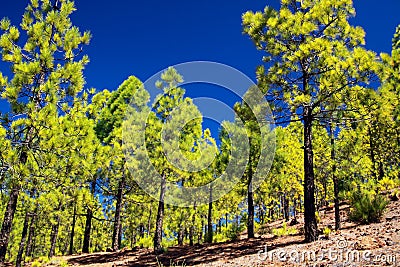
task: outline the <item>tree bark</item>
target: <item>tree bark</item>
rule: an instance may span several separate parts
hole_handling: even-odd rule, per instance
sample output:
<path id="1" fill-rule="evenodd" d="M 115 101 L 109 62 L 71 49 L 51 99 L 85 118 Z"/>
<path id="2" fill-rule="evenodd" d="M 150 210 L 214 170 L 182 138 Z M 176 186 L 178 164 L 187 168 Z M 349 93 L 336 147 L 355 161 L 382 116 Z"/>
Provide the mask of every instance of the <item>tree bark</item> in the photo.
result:
<path id="1" fill-rule="evenodd" d="M 151 228 L 151 224 L 152 208 L 152 204 L 150 204 L 150 208 L 149 212 L 148 223 L 147 236 L 151 235 L 150 234 Z"/>
<path id="2" fill-rule="evenodd" d="M 14 217 L 17 206 L 18 198 L 20 190 L 20 186 L 16 186 L 11 190 L 10 194 L 9 199 L 4 216 L 1 232 L 0 237 L 0 263 L 4 263 L 5 261 L 6 253 L 12 228 L 13 219 Z"/>
<path id="3" fill-rule="evenodd" d="M 338 180 L 336 174 L 336 166 L 335 145 L 335 139 L 333 127 L 333 123 L 331 121 L 330 126 L 330 132 L 331 152 L 332 170 L 332 176 L 334 187 L 334 199 L 335 219 L 335 230 L 339 230 L 340 228 L 340 216 L 339 195 L 339 189 Z"/>
<path id="4" fill-rule="evenodd" d="M 21 267 L 21 265 L 23 258 L 23 254 L 25 247 L 26 238 L 28 230 L 29 223 L 29 219 L 30 215 L 28 209 L 25 214 L 24 222 L 22 231 L 20 244 L 16 260 L 16 267 Z"/>
<path id="5" fill-rule="evenodd" d="M 189 245 L 192 246 L 194 245 L 194 237 L 195 224 L 196 208 L 196 203 L 195 201 L 193 205 L 194 213 L 192 216 L 192 222 L 190 226 L 189 233 Z"/>
<path id="6" fill-rule="evenodd" d="M 89 253 L 90 245 L 90 241 L 92 222 L 93 212 L 91 208 L 89 206 L 87 209 L 86 220 L 85 224 L 84 237 L 82 249 L 82 253 Z M 91 183 L 91 192 L 94 197 L 96 187 L 96 183 L 97 179 L 94 179 Z"/>
<path id="7" fill-rule="evenodd" d="M 112 248 L 115 252 L 116 251 L 120 248 L 119 245 L 119 240 L 120 236 L 121 224 L 121 218 L 123 194 L 123 189 L 125 186 L 125 177 L 126 176 L 122 175 L 122 179 L 119 183 L 118 188 L 116 199 L 116 207 L 114 219 L 114 225 L 112 241 Z"/>
<path id="8" fill-rule="evenodd" d="M 56 243 L 57 241 L 58 234 L 60 221 L 60 216 L 57 216 L 56 220 L 56 224 L 53 225 L 52 228 L 50 244 L 50 250 L 48 256 L 48 258 L 52 258 L 54 256 Z"/>
<path id="9" fill-rule="evenodd" d="M 73 212 L 73 216 L 71 229 L 70 238 L 69 254 L 70 255 L 72 255 L 73 254 L 74 242 L 75 227 L 76 221 L 76 205 L 74 202 Z"/>
<path id="10" fill-rule="evenodd" d="M 287 196 L 286 198 L 286 194 L 284 194 L 282 198 L 283 200 L 283 208 L 284 218 L 287 223 L 289 220 L 289 202 Z"/>
<path id="11" fill-rule="evenodd" d="M 183 245 L 184 235 L 184 233 L 185 229 L 183 220 L 181 220 L 180 223 L 180 227 L 178 233 L 178 245 L 181 246 Z"/>
<path id="12" fill-rule="evenodd" d="M 34 213 L 31 217 L 31 221 L 30 221 L 28 238 L 27 240 L 26 253 L 25 253 L 27 257 L 30 257 L 32 255 L 33 247 L 33 239 L 35 235 L 35 223 L 38 210 L 38 204 L 37 202 L 36 207 Z"/>
<path id="13" fill-rule="evenodd" d="M 164 173 L 161 178 L 160 193 L 160 195 L 158 209 L 156 220 L 155 234 L 154 239 L 154 251 L 157 252 L 162 252 L 162 248 L 161 244 L 162 240 L 162 229 L 163 225 L 164 209 L 164 202 L 166 187 L 166 178 Z"/>
<path id="14" fill-rule="evenodd" d="M 248 238 L 254 238 L 254 209 L 253 192 L 252 175 L 253 177 L 252 170 L 252 163 L 251 156 L 250 154 L 249 164 L 248 162 L 249 167 L 248 176 L 248 186 L 247 190 L 248 196 L 248 220 L 247 224 Z M 250 138 L 250 142 L 251 144 L 251 140 Z"/>
<path id="15" fill-rule="evenodd" d="M 207 241 L 208 243 L 212 243 L 213 239 L 213 235 L 212 218 L 213 198 L 212 191 L 212 187 L 210 184 L 209 193 L 209 204 L 208 209 L 207 226 Z"/>
<path id="16" fill-rule="evenodd" d="M 305 242 L 311 242 L 316 241 L 318 238 L 316 217 L 315 214 L 315 195 L 314 197 L 315 189 L 314 173 L 313 164 L 313 158 L 312 135 L 312 111 L 311 107 L 306 106 L 304 109 L 304 169 L 305 173 L 304 178 L 304 216 L 305 226 L 304 224 L 305 232 Z"/>

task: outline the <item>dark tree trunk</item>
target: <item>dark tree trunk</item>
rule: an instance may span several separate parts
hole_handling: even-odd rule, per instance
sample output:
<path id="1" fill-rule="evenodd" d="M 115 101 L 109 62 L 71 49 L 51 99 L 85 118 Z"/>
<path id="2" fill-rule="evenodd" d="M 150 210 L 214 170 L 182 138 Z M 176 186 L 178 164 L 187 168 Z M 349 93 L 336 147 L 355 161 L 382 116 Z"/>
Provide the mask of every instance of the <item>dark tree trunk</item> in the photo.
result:
<path id="1" fill-rule="evenodd" d="M 212 243 L 213 239 L 213 235 L 212 218 L 213 198 L 212 191 L 212 187 L 210 184 L 209 193 L 209 204 L 208 208 L 207 225 L 207 241 L 208 243 Z"/>
<path id="2" fill-rule="evenodd" d="M 35 226 L 36 218 L 38 210 L 38 204 L 36 204 L 36 208 L 35 209 L 34 214 L 32 214 L 30 223 L 29 228 L 29 232 L 27 241 L 26 252 L 26 256 L 29 257 L 32 255 L 33 247 L 33 239 L 35 235 Z"/>
<path id="3" fill-rule="evenodd" d="M 91 208 L 87 208 L 86 221 L 85 225 L 84 238 L 83 242 L 82 253 L 89 253 L 90 241 L 91 230 L 92 222 L 92 216 L 93 216 Z"/>
<path id="4" fill-rule="evenodd" d="M 17 206 L 18 198 L 20 190 L 21 189 L 17 186 L 11 190 L 8 203 L 5 212 L 1 231 L 0 238 L 0 263 L 3 263 L 5 261 L 6 253 L 12 228 L 13 219 L 14 217 Z"/>
<path id="5" fill-rule="evenodd" d="M 376 165 L 375 152 L 375 148 L 373 140 L 371 128 L 369 128 L 368 131 L 369 137 L 370 153 L 370 157 L 372 165 L 372 174 L 376 181 L 377 177 L 376 170 Z"/>
<path id="6" fill-rule="evenodd" d="M 52 258 L 54 256 L 56 243 L 57 241 L 58 234 L 60 221 L 60 216 L 57 216 L 56 221 L 56 225 L 55 223 L 52 227 L 50 244 L 50 250 L 48 256 L 48 258 Z"/>
<path id="7" fill-rule="evenodd" d="M 118 188 L 116 199 L 116 207 L 114 219 L 114 226 L 112 240 L 112 248 L 115 252 L 116 251 L 120 248 L 119 245 L 120 232 L 121 224 L 122 202 L 123 194 L 123 189 L 125 186 L 125 179 L 124 175 L 122 175 L 122 179 L 119 183 Z"/>
<path id="8" fill-rule="evenodd" d="M 139 227 L 139 234 L 142 239 L 144 236 L 144 232 L 145 230 L 143 224 L 140 224 Z"/>
<path id="9" fill-rule="evenodd" d="M 185 229 L 183 220 L 181 220 L 180 225 L 180 227 L 178 233 L 178 245 L 182 246 L 183 245 L 184 233 Z"/>
<path id="10" fill-rule="evenodd" d="M 205 224 L 204 226 L 203 216 L 201 219 L 201 231 L 200 229 L 199 234 L 198 243 L 202 243 L 201 242 L 203 238 L 203 228 L 205 231 Z"/>
<path id="11" fill-rule="evenodd" d="M 228 213 L 226 213 L 225 216 L 225 226 L 227 230 L 228 227 Z"/>
<path id="12" fill-rule="evenodd" d="M 147 236 L 151 235 L 150 234 L 151 228 L 151 222 L 152 210 L 152 206 L 150 203 L 150 208 L 149 212 L 148 223 Z"/>
<path id="13" fill-rule="evenodd" d="M 28 230 L 29 223 L 29 219 L 30 215 L 28 209 L 25 214 L 24 222 L 22 231 L 20 244 L 16 260 L 16 267 L 21 267 L 21 265 L 23 258 L 23 253 L 25 248 L 25 244 Z"/>
<path id="14" fill-rule="evenodd" d="M 304 110 L 304 169 L 305 173 L 304 178 L 304 202 L 305 242 L 311 242 L 316 241 L 318 238 L 316 217 L 315 214 L 316 211 L 315 206 L 315 195 L 314 197 L 315 189 L 313 161 L 312 133 L 312 111 L 311 107 L 305 107 Z"/>
<path id="15" fill-rule="evenodd" d="M 339 195 L 339 187 L 338 180 L 336 174 L 336 166 L 335 145 L 335 138 L 334 133 L 333 124 L 331 121 L 330 125 L 330 129 L 331 155 L 331 161 L 333 165 L 332 168 L 332 176 L 334 187 L 334 194 L 335 224 L 335 230 L 339 230 L 340 228 L 340 216 Z"/>
<path id="16" fill-rule="evenodd" d="M 196 207 L 196 203 L 195 201 L 193 206 L 194 212 L 192 216 L 192 223 L 190 227 L 189 236 L 189 245 L 192 246 L 194 245 L 195 226 L 196 211 L 197 205 Z"/>
<path id="17" fill-rule="evenodd" d="M 90 240 L 92 223 L 93 213 L 92 209 L 89 206 L 87 209 L 85 226 L 84 235 L 84 237 L 82 249 L 82 253 L 89 253 L 90 245 Z M 94 195 L 96 191 L 96 185 L 97 179 L 94 179 L 91 183 L 91 191 L 92 195 Z"/>
<path id="18" fill-rule="evenodd" d="M 283 208 L 284 218 L 287 223 L 289 220 L 289 202 L 286 196 L 286 194 L 284 194 L 282 200 L 283 198 Z"/>
<path id="19" fill-rule="evenodd" d="M 70 238 L 69 255 L 71 255 L 73 254 L 74 242 L 75 227 L 76 221 L 76 204 L 74 204 L 73 211 L 73 216 L 71 229 Z"/>
<path id="20" fill-rule="evenodd" d="M 121 221 L 119 225 L 118 240 L 118 248 L 121 249 L 122 247 L 122 237 L 123 231 L 122 227 L 122 223 Z"/>
<path id="21" fill-rule="evenodd" d="M 161 178 L 160 195 L 160 196 L 157 215 L 156 220 L 155 232 L 154 241 L 154 251 L 157 252 L 162 252 L 162 245 L 161 247 L 162 237 L 163 220 L 164 214 L 164 202 L 166 187 L 166 178 L 164 174 L 163 174 Z"/>
<path id="22" fill-rule="evenodd" d="M 247 224 L 248 238 L 254 238 L 254 209 L 253 192 L 252 175 L 253 177 L 252 170 L 252 165 L 251 156 L 249 162 L 248 185 L 247 191 L 248 195 L 248 220 Z"/>

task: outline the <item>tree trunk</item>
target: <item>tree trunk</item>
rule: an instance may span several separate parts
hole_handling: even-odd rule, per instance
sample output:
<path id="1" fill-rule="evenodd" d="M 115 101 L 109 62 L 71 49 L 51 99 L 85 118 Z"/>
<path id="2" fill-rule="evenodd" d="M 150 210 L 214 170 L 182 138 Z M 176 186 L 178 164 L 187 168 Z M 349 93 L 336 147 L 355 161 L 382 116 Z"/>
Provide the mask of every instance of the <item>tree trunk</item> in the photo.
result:
<path id="1" fill-rule="evenodd" d="M 156 220 L 155 232 L 154 241 L 154 251 L 157 252 L 162 252 L 161 241 L 162 243 L 162 229 L 163 225 L 164 209 L 164 202 L 166 187 L 166 178 L 164 173 L 161 178 L 160 195 L 160 196 L 157 215 Z"/>
<path id="2" fill-rule="evenodd" d="M 248 182 L 248 186 L 247 190 L 248 196 L 248 220 L 247 224 L 248 238 L 254 238 L 254 209 L 253 192 L 252 175 L 253 177 L 252 170 L 252 164 L 251 155 L 250 158 L 248 165 L 249 165 Z M 251 140 L 250 138 L 250 142 L 251 144 Z"/>
<path id="3" fill-rule="evenodd" d="M 29 211 L 27 210 L 25 214 L 24 222 L 22 231 L 20 244 L 16 260 L 16 267 L 21 267 L 21 265 L 23 258 L 23 254 L 25 247 L 26 238 L 28 230 L 29 222 Z"/>
<path id="4" fill-rule="evenodd" d="M 90 241 L 91 230 L 92 222 L 92 212 L 91 208 L 87 208 L 86 221 L 85 225 L 84 238 L 83 242 L 82 253 L 89 253 Z"/>
<path id="5" fill-rule="evenodd" d="M 9 199 L 4 216 L 1 232 L 0 237 L 0 263 L 6 262 L 5 261 L 6 253 L 12 228 L 13 219 L 16 211 L 18 198 L 20 190 L 20 186 L 16 186 L 11 190 L 10 194 Z"/>
<path id="6" fill-rule="evenodd" d="M 57 222 L 52 227 L 51 237 L 50 244 L 50 250 L 48 256 L 48 258 L 52 258 L 54 256 L 56 243 L 57 241 L 59 227 L 60 221 L 60 216 L 57 216 L 56 220 Z"/>
<path id="7" fill-rule="evenodd" d="M 372 165 L 372 175 L 375 179 L 376 181 L 377 177 L 376 168 L 376 163 L 375 154 L 374 152 L 375 148 L 373 140 L 371 128 L 368 129 L 368 130 L 370 150 L 370 157 Z"/>
<path id="8" fill-rule="evenodd" d="M 151 228 L 151 223 L 152 209 L 152 205 L 150 202 L 150 208 L 149 212 L 148 223 L 147 236 L 151 235 L 150 234 Z"/>
<path id="9" fill-rule="evenodd" d="M 183 220 L 181 220 L 180 223 L 180 227 L 178 233 L 178 245 L 181 246 L 183 245 L 184 233 L 185 229 Z"/>
<path id="10" fill-rule="evenodd" d="M 29 233 L 27 241 L 26 252 L 26 256 L 29 257 L 32 255 L 33 247 L 33 239 L 35 235 L 35 223 L 38 210 L 38 204 L 37 202 L 36 207 L 34 213 L 35 214 L 32 214 L 30 223 L 29 228 Z"/>
<path id="11" fill-rule="evenodd" d="M 93 212 L 91 208 L 89 206 L 87 209 L 85 226 L 84 235 L 84 237 L 82 249 L 82 253 L 89 253 L 90 245 L 90 241 L 92 222 Z M 91 192 L 94 197 L 95 192 L 97 179 L 94 179 L 91 183 Z"/>
<path id="12" fill-rule="evenodd" d="M 284 218 L 287 223 L 289 220 L 289 202 L 286 196 L 286 194 L 284 194 L 282 200 L 283 198 L 283 208 Z"/>
<path id="13" fill-rule="evenodd" d="M 304 177 L 304 202 L 305 242 L 311 242 L 316 241 L 318 238 L 316 217 L 315 214 L 316 211 L 315 206 L 315 198 L 314 194 L 315 190 L 314 174 L 313 163 L 312 131 L 312 111 L 311 107 L 305 107 L 304 110 L 304 167 L 305 174 Z"/>
<path id="14" fill-rule="evenodd" d="M 118 248 L 121 249 L 122 247 L 122 235 L 123 231 L 122 227 L 122 223 L 121 221 L 119 225 L 118 240 Z"/>
<path id="15" fill-rule="evenodd" d="M 73 216 L 71 229 L 70 238 L 69 255 L 71 255 L 73 254 L 74 242 L 75 227 L 76 221 L 76 204 L 74 204 L 73 211 Z"/>
<path id="16" fill-rule="evenodd" d="M 194 202 L 193 206 L 194 212 L 192 216 L 192 221 L 189 232 L 189 245 L 192 246 L 194 245 L 195 226 L 196 211 L 197 205 L 196 207 L 196 202 Z"/>
<path id="17" fill-rule="evenodd" d="M 334 187 L 334 199 L 335 219 L 335 230 L 339 230 L 340 228 L 340 216 L 339 195 L 339 189 L 338 180 L 336 174 L 336 168 L 335 143 L 335 139 L 333 127 L 333 123 L 331 121 L 330 125 L 331 153 L 331 161 L 333 165 L 332 168 L 332 176 Z"/>
<path id="18" fill-rule="evenodd" d="M 207 226 L 207 241 L 208 243 L 212 243 L 213 239 L 213 235 L 212 218 L 213 198 L 212 191 L 212 187 L 210 184 L 209 193 L 209 205 L 208 209 Z"/>
<path id="19" fill-rule="evenodd" d="M 116 199 L 116 207 L 114 219 L 114 226 L 112 240 L 112 248 L 115 252 L 116 251 L 120 248 L 119 245 L 120 230 L 121 224 L 122 201 L 123 195 L 123 189 L 125 186 L 125 179 L 124 175 L 122 175 L 122 179 L 119 183 L 118 188 Z"/>

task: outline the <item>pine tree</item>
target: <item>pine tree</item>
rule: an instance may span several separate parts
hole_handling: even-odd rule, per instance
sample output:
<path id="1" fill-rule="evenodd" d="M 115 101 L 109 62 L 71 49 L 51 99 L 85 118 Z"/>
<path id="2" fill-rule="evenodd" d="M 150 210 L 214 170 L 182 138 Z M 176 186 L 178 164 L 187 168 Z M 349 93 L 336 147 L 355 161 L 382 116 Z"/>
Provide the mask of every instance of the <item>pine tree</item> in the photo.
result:
<path id="1" fill-rule="evenodd" d="M 331 112 L 332 103 L 337 103 L 336 108 L 340 110 L 346 110 L 348 102 L 355 98 L 364 88 L 358 85 L 368 83 L 372 72 L 375 68 L 375 54 L 364 49 L 364 31 L 359 27 L 352 27 L 347 20 L 355 14 L 351 0 L 338 2 L 325 0 L 320 1 L 296 0 L 281 0 L 281 10 L 275 10 L 269 7 L 263 12 L 248 12 L 243 15 L 244 32 L 249 35 L 258 49 L 264 51 L 266 55 L 263 59 L 266 64 L 259 67 L 257 73 L 259 84 L 268 99 L 272 103 L 277 123 L 282 123 L 291 120 L 294 115 L 298 116 L 304 124 L 304 172 L 305 241 L 311 242 L 317 239 L 317 224 L 315 216 L 315 185 L 312 131 L 314 122 L 319 120 L 324 113 Z"/>
<path id="2" fill-rule="evenodd" d="M 87 32 L 81 34 L 78 28 L 72 25 L 69 17 L 75 9 L 73 2 L 65 0 L 57 1 L 57 5 L 49 1 L 32 0 L 28 6 L 22 20 L 20 29 L 12 25 L 8 19 L 3 19 L 0 23 L 0 27 L 3 33 L 0 38 L 0 44 L 3 61 L 9 62 L 13 70 L 13 76 L 10 80 L 0 74 L 1 96 L 11 104 L 11 111 L 8 117 L 10 136 L 14 144 L 14 149 L 18 156 L 15 163 L 17 172 L 10 174 L 14 180 L 10 183 L 9 194 L 9 201 L 2 225 L 0 245 L 0 262 L 4 262 L 10 233 L 19 195 L 23 186 L 21 182 L 29 176 L 27 172 L 27 165 L 33 158 L 34 153 L 39 150 L 38 126 L 43 126 L 47 124 L 45 117 L 51 113 L 56 112 L 56 108 L 71 102 L 76 95 L 81 91 L 85 83 L 82 71 L 89 60 L 86 56 L 82 56 L 80 52 L 83 46 L 89 42 L 91 35 Z M 24 40 L 26 36 L 26 41 L 23 45 L 18 44 L 20 39 Z M 21 31 L 27 35 L 21 35 Z"/>

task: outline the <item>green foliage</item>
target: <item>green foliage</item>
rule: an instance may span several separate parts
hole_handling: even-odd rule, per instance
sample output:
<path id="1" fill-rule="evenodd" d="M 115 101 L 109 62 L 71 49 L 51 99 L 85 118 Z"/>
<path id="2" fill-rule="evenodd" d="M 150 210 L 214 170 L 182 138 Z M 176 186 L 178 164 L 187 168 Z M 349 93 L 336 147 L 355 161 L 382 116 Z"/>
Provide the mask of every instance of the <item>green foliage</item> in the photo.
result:
<path id="1" fill-rule="evenodd" d="M 328 239 L 332 231 L 333 230 L 329 227 L 324 227 L 323 231 L 323 235 L 326 236 L 324 237 Z"/>
<path id="2" fill-rule="evenodd" d="M 351 206 L 349 217 L 352 221 L 360 222 L 361 223 L 366 224 L 379 222 L 385 210 L 388 203 L 387 199 L 383 196 L 372 192 L 362 191 L 358 190 L 358 191 L 353 192 L 350 198 Z"/>
<path id="3" fill-rule="evenodd" d="M 287 223 L 285 222 L 284 221 L 281 228 L 273 229 L 272 230 L 272 234 L 278 237 L 292 235 L 297 234 L 297 230 L 295 228 L 291 227 L 287 227 Z"/>

